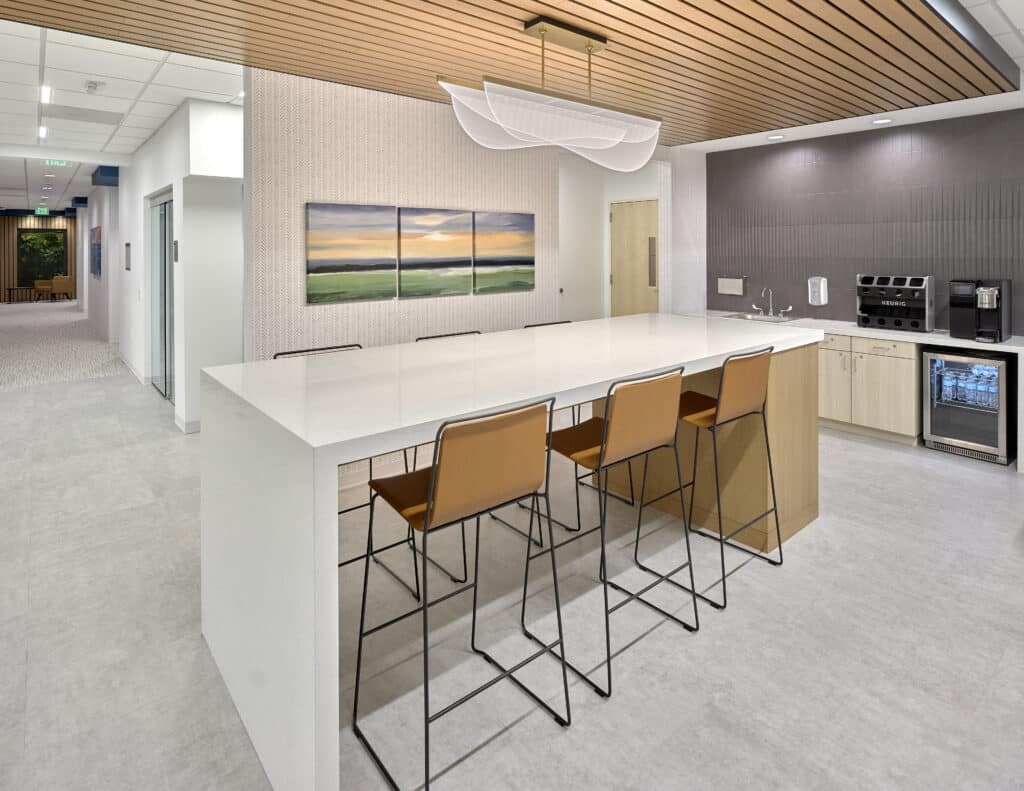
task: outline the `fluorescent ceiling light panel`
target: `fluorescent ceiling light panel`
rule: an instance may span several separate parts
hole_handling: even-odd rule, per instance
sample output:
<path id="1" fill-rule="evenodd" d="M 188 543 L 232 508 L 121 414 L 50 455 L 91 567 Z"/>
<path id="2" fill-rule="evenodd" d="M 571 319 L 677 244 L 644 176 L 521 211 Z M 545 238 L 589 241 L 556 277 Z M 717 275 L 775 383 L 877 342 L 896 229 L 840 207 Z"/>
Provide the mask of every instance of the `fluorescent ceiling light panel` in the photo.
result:
<path id="1" fill-rule="evenodd" d="M 583 101 L 488 78 L 480 84 L 465 83 L 440 77 L 437 83 L 451 95 L 455 115 L 464 131 L 478 144 L 491 149 L 515 149 L 551 145 L 556 145 L 609 169 L 624 172 L 634 172 L 649 161 L 657 145 L 661 121 L 631 114 Z"/>
<path id="2" fill-rule="evenodd" d="M 778 141 L 784 139 L 786 135 L 775 133 L 777 134 L 770 134 L 767 136 L 767 140 L 772 141 Z"/>
<path id="3" fill-rule="evenodd" d="M 38 133 L 38 137 L 41 139 L 45 139 L 48 134 L 48 130 L 46 126 L 39 126 Z"/>
<path id="4" fill-rule="evenodd" d="M 52 90 L 51 86 L 47 85 L 42 85 L 40 92 L 40 99 L 42 103 L 47 104 L 51 103 L 52 99 Z"/>
<path id="5" fill-rule="evenodd" d="M 874 119 L 872 122 L 873 125 L 884 125 L 892 123 L 892 118 L 880 118 L 878 119 Z"/>

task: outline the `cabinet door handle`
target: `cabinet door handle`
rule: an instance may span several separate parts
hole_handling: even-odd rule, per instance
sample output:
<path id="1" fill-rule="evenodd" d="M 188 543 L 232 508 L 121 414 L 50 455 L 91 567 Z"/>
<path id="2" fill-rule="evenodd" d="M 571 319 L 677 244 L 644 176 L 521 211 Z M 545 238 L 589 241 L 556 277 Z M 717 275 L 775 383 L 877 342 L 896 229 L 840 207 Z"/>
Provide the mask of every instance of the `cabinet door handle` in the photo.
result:
<path id="1" fill-rule="evenodd" d="M 856 362 L 858 357 L 854 357 L 853 360 L 853 372 L 856 373 L 857 369 Z"/>
<path id="2" fill-rule="evenodd" d="M 885 346 L 873 346 L 873 350 L 878 351 L 890 351 L 895 349 L 895 347 Z"/>
<path id="3" fill-rule="evenodd" d="M 847 371 L 847 358 L 845 354 L 843 354 L 842 356 L 841 354 L 842 367 L 842 371 L 845 372 Z"/>

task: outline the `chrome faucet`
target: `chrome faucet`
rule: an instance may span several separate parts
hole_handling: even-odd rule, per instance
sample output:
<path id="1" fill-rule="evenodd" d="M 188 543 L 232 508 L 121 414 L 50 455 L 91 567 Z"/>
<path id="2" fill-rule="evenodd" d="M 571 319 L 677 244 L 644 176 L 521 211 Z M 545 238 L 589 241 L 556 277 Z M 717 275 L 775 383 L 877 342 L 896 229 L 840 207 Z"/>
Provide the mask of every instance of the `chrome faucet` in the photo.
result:
<path id="1" fill-rule="evenodd" d="M 784 314 L 793 310 L 792 304 L 786 308 L 780 310 L 778 314 L 774 313 L 773 296 L 773 290 L 768 287 L 764 287 L 761 293 L 762 300 L 767 297 L 768 301 L 768 310 L 766 314 L 763 306 L 759 306 L 756 304 L 752 304 L 752 308 L 758 311 L 760 315 L 765 315 L 768 317 L 783 316 Z"/>

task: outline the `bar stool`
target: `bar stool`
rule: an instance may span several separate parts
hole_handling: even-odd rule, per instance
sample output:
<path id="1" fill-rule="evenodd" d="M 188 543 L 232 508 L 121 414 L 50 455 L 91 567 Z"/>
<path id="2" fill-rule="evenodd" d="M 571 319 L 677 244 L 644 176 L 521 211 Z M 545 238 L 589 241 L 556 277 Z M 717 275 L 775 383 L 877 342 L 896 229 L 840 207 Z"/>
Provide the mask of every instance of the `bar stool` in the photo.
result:
<path id="1" fill-rule="evenodd" d="M 550 452 L 547 448 L 554 398 L 533 404 L 476 418 L 445 422 L 437 431 L 432 467 L 388 478 L 371 480 L 370 529 L 364 572 L 353 708 L 353 730 L 389 783 L 398 789 L 396 782 L 358 724 L 358 711 L 363 645 L 365 638 L 416 614 L 422 614 L 424 718 L 424 789 L 430 785 L 430 724 L 505 678 L 512 682 L 562 726 L 569 726 L 571 718 L 556 563 L 553 550 L 551 558 L 558 637 L 526 658 L 507 668 L 476 644 L 476 634 L 480 546 L 480 516 L 492 509 L 530 496 L 540 524 L 539 500 L 548 501 Z M 423 591 L 421 606 L 371 628 L 366 628 L 367 596 L 375 505 L 380 497 L 422 533 Z M 430 675 L 429 608 L 469 590 L 473 591 L 471 647 L 500 673 L 436 712 L 431 713 L 429 690 Z M 473 582 L 430 601 L 427 590 L 428 538 L 437 532 L 468 519 L 477 521 Z M 565 708 L 564 717 L 513 675 L 531 662 L 550 653 L 560 660 Z M 550 519 L 547 527 L 550 540 L 552 529 Z"/>
<path id="2" fill-rule="evenodd" d="M 717 399 L 691 390 L 684 392 L 679 402 L 679 419 L 696 428 L 692 478 L 684 487 L 695 486 L 700 435 L 702 429 L 708 430 L 712 437 L 718 530 L 717 535 L 705 530 L 693 527 L 692 512 L 695 491 L 691 493 L 689 523 L 691 531 L 719 542 L 722 592 L 721 602 L 717 602 L 702 594 L 696 595 L 718 609 L 725 609 L 727 602 L 725 561 L 725 547 L 729 546 L 776 566 L 783 565 L 782 543 L 765 409 L 773 346 L 756 351 L 729 356 L 723 364 Z M 763 427 L 768 466 L 772 507 L 726 535 L 723 528 L 718 439 L 718 431 L 721 427 L 752 416 L 760 416 Z M 751 527 L 770 514 L 774 514 L 778 546 L 778 560 L 732 540 L 735 536 Z"/>
<path id="3" fill-rule="evenodd" d="M 596 531 L 600 531 L 601 546 L 599 576 L 603 587 L 605 631 L 607 686 L 603 688 L 589 678 L 586 673 L 567 661 L 567 667 L 602 697 L 610 697 L 612 686 L 610 631 L 609 615 L 635 599 L 689 631 L 698 631 L 699 625 L 681 469 L 677 445 L 678 411 L 683 369 L 679 367 L 655 375 L 619 380 L 611 385 L 607 394 L 605 417 L 594 417 L 577 425 L 553 432 L 551 436 L 551 449 L 590 471 L 598 480 L 600 522 L 598 526 L 579 532 L 548 549 L 536 552 L 530 550 L 524 582 L 524 602 L 528 584 L 529 562 Z M 609 579 L 606 560 L 608 477 L 610 469 L 644 456 L 641 503 L 646 486 L 647 462 L 650 453 L 661 449 L 671 449 L 677 470 L 677 488 L 670 493 L 679 492 L 686 558 L 683 563 L 664 573 L 655 571 L 639 562 L 634 551 L 636 566 L 655 578 L 635 592 Z M 664 581 L 690 594 L 694 621 L 687 622 L 650 601 L 643 596 Z M 609 587 L 625 594 L 626 598 L 609 606 Z M 688 587 L 671 579 L 684 570 L 689 570 L 690 583 Z M 545 643 L 527 628 L 522 613 L 521 628 L 525 634 L 540 645 Z M 642 514 L 640 510 L 637 525 L 637 542 Z"/>

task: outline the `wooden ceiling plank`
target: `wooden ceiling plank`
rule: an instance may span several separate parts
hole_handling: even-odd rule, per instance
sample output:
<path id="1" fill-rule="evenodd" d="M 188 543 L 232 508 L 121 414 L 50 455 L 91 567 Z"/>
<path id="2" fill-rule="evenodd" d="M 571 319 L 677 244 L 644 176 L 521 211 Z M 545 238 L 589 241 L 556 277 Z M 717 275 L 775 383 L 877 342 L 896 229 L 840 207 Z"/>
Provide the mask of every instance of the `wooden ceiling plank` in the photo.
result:
<path id="1" fill-rule="evenodd" d="M 930 72 L 943 82 L 960 92 L 962 98 L 982 95 L 976 83 L 987 79 L 977 68 L 931 31 L 919 20 L 908 14 L 908 22 L 911 18 L 918 36 L 931 32 L 934 38 L 928 37 L 928 46 L 924 45 L 903 30 L 890 17 L 865 0 L 828 0 L 847 17 L 846 26 L 864 31 L 861 37 L 871 40 L 887 41 Z M 891 10 L 897 11 L 894 5 Z"/>
<path id="2" fill-rule="evenodd" d="M 250 47 L 243 50 L 218 50 L 212 52 L 209 44 L 193 30 L 193 38 L 198 41 L 204 41 L 204 45 L 192 48 L 188 53 L 203 56 L 217 53 L 224 61 L 237 62 L 247 56 L 243 53 L 248 52 L 250 60 L 256 59 L 253 65 L 274 70 L 281 70 L 281 61 L 278 56 L 259 60 L 258 51 Z M 691 131 L 711 129 L 720 135 L 734 135 L 749 127 L 738 126 L 734 120 L 713 121 L 711 126 L 702 124 L 691 116 L 679 116 L 670 112 L 665 115 L 667 129 L 685 128 Z M 411 72 L 417 79 L 426 73 L 431 75 L 427 81 L 416 79 L 395 82 L 398 89 L 389 91 L 422 98 L 426 87 L 434 94 L 428 98 L 445 103 L 448 97 L 434 82 L 433 75 L 437 72 L 436 67 Z M 375 66 L 381 60 L 375 54 L 371 60 L 359 59 L 354 62 L 354 69 L 347 69 L 344 76 L 330 70 L 338 66 L 336 61 L 331 61 L 331 67 L 316 74 L 317 78 L 357 85 L 363 84 L 362 76 L 375 73 Z M 131 42 L 163 49 L 174 48 L 168 45 L 177 43 L 180 39 L 168 39 L 161 36 L 142 33 Z M 110 32 L 108 28 L 101 27 L 76 31 L 92 35 Z M 57 14 L 51 18 L 54 27 L 68 17 Z M 130 31 L 132 26 L 121 23 L 120 30 Z M 152 26 L 142 26 L 141 31 L 150 31 Z M 374 88 L 389 83 L 374 82 Z M 396 55 L 395 65 L 404 63 Z"/>
<path id="3" fill-rule="evenodd" d="M 774 81 L 795 81 L 813 94 L 819 92 L 821 82 L 832 86 L 832 92 L 849 101 L 862 103 L 866 109 L 877 105 L 884 100 L 905 102 L 908 107 L 914 104 L 903 97 L 892 97 L 886 90 L 878 88 L 855 72 L 847 72 L 842 78 L 812 62 L 790 64 L 781 58 L 782 53 L 771 45 L 737 30 L 735 39 L 685 22 L 685 27 L 702 34 L 703 38 L 679 28 L 670 28 L 658 19 L 648 19 L 635 12 L 623 12 L 622 17 L 613 17 L 607 9 L 619 9 L 615 4 L 604 0 L 591 0 L 586 4 L 562 1 L 557 7 L 548 3 L 511 0 L 521 7 L 523 21 L 535 16 L 555 16 L 571 24 L 598 32 L 597 26 L 608 39 L 610 46 L 597 57 L 598 61 L 612 58 L 616 52 L 635 47 L 639 51 L 656 47 L 662 52 L 674 53 L 692 50 L 696 58 L 712 58 L 707 62 L 722 61 L 753 74 L 764 74 Z M 434 0 L 453 10 L 464 10 L 475 5 L 470 0 Z M 631 19 L 641 23 L 646 37 L 633 36 L 627 31 L 639 29 L 639 25 L 629 25 Z M 395 0 L 407 3 L 416 0 Z M 747 46 L 746 37 L 752 46 Z"/>
<path id="4" fill-rule="evenodd" d="M 924 22 L 946 46 L 951 46 L 974 66 L 985 78 L 985 84 L 979 86 L 988 94 L 994 89 L 998 92 L 1017 90 L 1015 86 L 1001 74 L 997 68 L 992 64 L 956 31 L 951 29 L 949 24 L 927 3 L 917 0 L 900 0 L 900 5 L 911 14 Z"/>
<path id="5" fill-rule="evenodd" d="M 779 124 L 792 125 L 810 122 L 823 118 L 822 114 L 813 115 L 807 112 L 792 112 L 787 116 L 779 115 L 780 110 L 771 103 L 766 103 L 764 96 L 740 87 L 733 89 L 686 81 L 681 81 L 693 89 L 699 89 L 709 96 L 717 95 L 760 108 L 758 112 L 769 117 L 776 115 L 775 127 Z M 376 28 L 374 36 L 364 36 L 359 39 L 368 43 L 379 41 L 400 43 L 403 41 L 399 33 L 389 29 Z M 153 2 L 153 0 L 141 0 L 139 5 L 150 8 L 154 14 L 163 14 L 162 24 L 173 24 L 181 15 L 162 11 L 165 4 Z M 467 52 L 467 57 L 480 58 L 479 50 L 470 46 L 459 48 Z M 520 69 L 524 68 L 522 59 L 512 59 L 510 62 L 506 56 L 509 68 Z M 260 34 L 257 30 L 247 31 L 247 40 L 256 40 Z M 522 81 L 531 82 L 531 74 L 517 71 Z M 570 85 L 567 92 L 579 94 L 578 87 Z M 493 71 L 492 61 L 488 60 L 484 65 L 491 65 L 485 71 Z M 629 101 L 629 94 L 624 94 L 628 106 L 634 103 Z M 554 79 L 556 72 L 552 69 L 550 73 Z M 568 61 L 575 67 L 577 61 Z M 213 6 L 217 3 L 207 3 L 206 6 Z M 448 73 L 452 70 L 450 66 L 446 66 Z M 826 117 L 836 117 L 834 113 Z M 429 74 L 430 80 L 435 75 Z M 341 26 L 339 30 L 347 29 Z"/>
<path id="6" fill-rule="evenodd" d="M 944 91 L 936 88 L 932 77 L 915 62 L 892 47 L 888 47 L 889 58 L 884 57 L 877 48 L 865 46 L 861 41 L 830 25 L 792 0 L 757 0 L 758 4 L 772 13 L 762 17 L 767 24 L 776 25 L 785 33 L 809 47 L 819 46 L 832 57 L 845 59 L 852 69 L 860 68 L 870 75 L 888 74 L 893 81 L 905 86 L 926 103 L 938 103 L 960 95 L 957 91 L 943 85 Z M 763 15 L 763 11 L 752 8 L 749 0 L 721 0 L 758 15 Z M 828 3 L 815 1 L 824 8 Z"/>
<path id="7" fill-rule="evenodd" d="M 773 81 L 764 75 L 749 72 L 727 64 L 717 70 L 703 61 L 690 58 L 680 53 L 678 65 L 691 70 L 689 76 L 725 83 L 733 91 L 748 92 L 753 99 L 757 95 L 747 85 L 751 83 L 760 86 L 774 96 L 787 96 L 789 103 L 798 106 L 808 103 L 825 104 L 820 97 L 812 94 L 797 94 L 794 89 Z M 386 18 L 382 15 L 391 13 L 410 19 L 415 30 L 429 21 L 429 16 L 424 18 L 419 10 L 387 0 L 382 0 L 377 4 L 378 14 L 375 20 L 378 26 L 382 25 L 393 32 L 405 33 L 409 28 L 399 21 Z M 333 7 L 340 9 L 350 9 L 359 4 L 354 0 L 332 0 Z M 849 112 L 849 106 L 837 105 L 827 112 Z M 508 46 L 507 37 L 498 36 L 497 47 Z M 449 20 L 448 26 L 459 26 L 456 22 Z M 423 39 L 423 33 L 410 33 Z M 220 0 L 220 2 L 231 2 L 234 0 Z M 267 0 L 255 0 L 255 2 L 264 2 Z"/>

